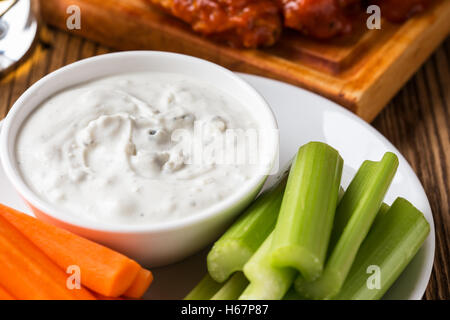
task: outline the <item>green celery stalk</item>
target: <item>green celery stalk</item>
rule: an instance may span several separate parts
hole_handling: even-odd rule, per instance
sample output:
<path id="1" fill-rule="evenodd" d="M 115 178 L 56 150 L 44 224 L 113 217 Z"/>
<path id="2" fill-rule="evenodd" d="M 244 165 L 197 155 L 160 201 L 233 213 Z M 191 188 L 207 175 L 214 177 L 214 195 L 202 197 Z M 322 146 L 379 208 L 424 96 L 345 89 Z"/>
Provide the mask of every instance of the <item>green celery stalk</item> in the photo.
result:
<path id="1" fill-rule="evenodd" d="M 383 202 L 377 214 L 376 219 L 378 219 L 389 211 L 390 207 L 390 206 Z"/>
<path id="2" fill-rule="evenodd" d="M 345 191 L 344 190 L 342 186 L 340 186 L 338 193 L 338 198 L 337 202 L 338 204 L 341 200 L 343 196 Z"/>
<path id="3" fill-rule="evenodd" d="M 295 290 L 295 286 L 293 285 L 288 291 L 284 297 L 283 296 L 283 300 L 305 300 L 305 296 L 304 298 L 300 293 Z M 390 207 L 387 204 L 383 203 L 380 209 L 377 214 L 376 221 L 375 219 L 374 226 L 378 219 L 388 211 Z M 342 197 L 341 193 L 339 197 Z M 350 277 L 350 276 L 351 275 L 347 276 Z M 359 251 L 358 254 L 359 256 Z"/>
<path id="4" fill-rule="evenodd" d="M 241 271 L 245 264 L 272 231 L 275 225 L 282 199 L 287 179 L 283 171 L 281 176 L 275 184 L 269 189 L 258 197 L 250 206 L 213 246 L 207 257 L 207 264 L 209 273 L 213 279 L 219 282 L 225 281 L 234 271 Z"/>
<path id="5" fill-rule="evenodd" d="M 211 299 L 212 300 L 236 300 L 243 292 L 248 285 L 250 283 L 242 272 L 238 271 L 233 274 L 223 285 Z"/>
<path id="6" fill-rule="evenodd" d="M 271 260 L 273 265 L 279 267 L 291 267 L 299 271 L 305 279 L 311 281 L 315 279 L 321 274 L 323 267 L 333 223 L 334 215 L 337 203 L 343 164 L 343 160 L 335 149 L 323 143 L 317 142 L 310 142 L 299 149 L 290 171 L 287 184 L 275 230 L 272 246 Z"/>
<path id="7" fill-rule="evenodd" d="M 217 282 L 207 273 L 197 285 L 196 287 L 192 289 L 184 299 L 185 300 L 209 300 L 222 288 L 223 284 Z"/>
<path id="8" fill-rule="evenodd" d="M 337 242 L 341 236 L 355 209 L 358 204 L 358 199 L 361 199 L 364 195 L 366 191 L 365 186 L 373 171 L 372 170 L 377 166 L 377 162 L 369 161 L 364 161 L 352 180 L 346 192 L 342 195 L 337 207 L 328 250 L 328 256 L 330 255 Z"/>
<path id="9" fill-rule="evenodd" d="M 398 166 L 398 158 L 392 153 L 386 153 L 379 163 L 367 161 L 363 164 L 346 191 L 336 210 L 336 215 L 333 232 L 330 242 L 329 256 L 322 274 L 319 278 L 312 282 L 300 276 L 295 280 L 295 287 L 297 291 L 307 298 L 320 299 L 329 299 L 338 294 L 352 265 L 359 248 L 367 234 L 382 204 L 383 199 L 392 181 Z"/>
<path id="10" fill-rule="evenodd" d="M 381 298 L 406 267 L 415 255 L 425 240 L 431 228 L 422 213 L 406 200 L 402 198 L 398 198 L 387 212 L 378 215 L 369 233 L 360 248 L 351 269 L 343 286 L 338 295 L 333 298 L 339 300 L 375 300 Z M 375 266 L 379 267 L 379 274 L 380 278 L 379 287 L 369 287 L 367 282 L 371 275 L 368 271 L 369 266 Z"/>
<path id="11" fill-rule="evenodd" d="M 244 268 L 244 274 L 250 282 L 248 286 L 239 298 L 241 300 L 275 300 L 282 299 L 294 281 L 296 270 L 291 268 L 278 268 L 271 265 L 269 257 L 271 253 L 271 247 L 274 233 L 272 232 L 263 243 L 260 247 L 245 265 Z"/>
<path id="12" fill-rule="evenodd" d="M 292 286 L 285 295 L 282 300 L 307 300 L 302 296 L 296 291 L 294 286 Z"/>
<path id="13" fill-rule="evenodd" d="M 242 293 L 247 286 L 249 282 L 248 281 L 242 272 L 237 272 L 224 283 L 220 283 L 216 281 L 207 273 L 204 277 L 199 283 L 183 300 L 234 300 L 238 298 Z"/>
<path id="14" fill-rule="evenodd" d="M 229 280 L 222 284 L 222 286 L 210 300 L 236 300 L 242 293 L 249 283 L 245 275 L 241 272 L 235 272 Z M 304 300 L 292 285 L 289 290 L 283 298 L 283 300 Z M 344 193 L 344 189 L 341 187 L 339 190 L 339 201 Z M 219 283 L 213 280 L 215 285 Z"/>

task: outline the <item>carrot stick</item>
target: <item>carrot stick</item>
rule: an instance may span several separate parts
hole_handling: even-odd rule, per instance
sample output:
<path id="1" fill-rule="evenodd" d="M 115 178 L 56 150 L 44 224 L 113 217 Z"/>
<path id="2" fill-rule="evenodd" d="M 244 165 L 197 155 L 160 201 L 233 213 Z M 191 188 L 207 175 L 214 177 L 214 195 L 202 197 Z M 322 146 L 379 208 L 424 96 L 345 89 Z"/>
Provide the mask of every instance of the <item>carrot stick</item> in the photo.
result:
<path id="1" fill-rule="evenodd" d="M 124 298 L 120 297 L 110 297 L 104 296 L 95 292 L 92 292 L 93 295 L 99 300 L 125 300 Z"/>
<path id="2" fill-rule="evenodd" d="M 145 268 L 141 268 L 136 278 L 130 287 L 125 291 L 124 296 L 129 298 L 138 299 L 142 297 L 145 293 L 153 280 L 153 276 L 151 272 Z"/>
<path id="3" fill-rule="evenodd" d="M 7 220 L 19 230 L 40 249 L 52 259 L 56 264 L 65 270 L 71 265 L 76 265 L 80 268 L 81 274 L 81 283 L 90 289 L 105 296 L 113 297 L 117 297 L 121 295 L 130 287 L 141 268 L 139 264 L 125 256 L 106 247 L 81 237 L 62 229 L 43 222 L 32 217 L 0 204 L 0 216 Z"/>
<path id="4" fill-rule="evenodd" d="M 0 300 L 15 300 L 15 298 L 3 288 L 0 285 Z"/>
<path id="5" fill-rule="evenodd" d="M 63 271 L 15 228 L 2 218 L 0 216 L 0 285 L 12 295 L 19 299 L 50 299 L 61 300 L 84 299 L 96 299 L 84 288 L 69 290 L 66 285 L 68 275 Z"/>

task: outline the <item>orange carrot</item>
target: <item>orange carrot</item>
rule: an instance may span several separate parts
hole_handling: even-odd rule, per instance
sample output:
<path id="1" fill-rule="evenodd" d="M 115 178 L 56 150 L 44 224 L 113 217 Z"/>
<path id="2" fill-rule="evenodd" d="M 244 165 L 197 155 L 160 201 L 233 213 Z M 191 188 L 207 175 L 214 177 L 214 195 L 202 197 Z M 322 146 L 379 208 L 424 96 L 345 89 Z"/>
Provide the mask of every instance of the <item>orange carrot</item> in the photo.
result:
<path id="1" fill-rule="evenodd" d="M 147 290 L 153 280 L 153 276 L 151 272 L 145 268 L 141 268 L 136 278 L 130 287 L 125 291 L 124 296 L 130 298 L 138 299 L 142 297 Z"/>
<path id="2" fill-rule="evenodd" d="M 99 300 L 125 300 L 124 298 L 120 297 L 110 297 L 104 296 L 95 292 L 92 292 L 93 295 Z"/>
<path id="3" fill-rule="evenodd" d="M 64 272 L 15 228 L 0 216 L 0 284 L 5 290 L 18 299 L 55 299 L 59 300 L 86 299 L 96 299 L 84 288 L 71 290 L 67 288 L 66 283 L 68 275 Z"/>
<path id="4" fill-rule="evenodd" d="M 3 288 L 0 285 L 0 300 L 15 300 L 15 298 Z"/>
<path id="5" fill-rule="evenodd" d="M 92 290 L 105 296 L 114 297 L 120 296 L 130 287 L 141 268 L 138 263 L 121 254 L 101 245 L 81 237 L 62 229 L 38 220 L 32 217 L 0 204 L 0 216 L 7 220 L 19 230 L 58 265 L 65 270 L 71 265 L 77 265 L 80 269 L 82 284 Z"/>

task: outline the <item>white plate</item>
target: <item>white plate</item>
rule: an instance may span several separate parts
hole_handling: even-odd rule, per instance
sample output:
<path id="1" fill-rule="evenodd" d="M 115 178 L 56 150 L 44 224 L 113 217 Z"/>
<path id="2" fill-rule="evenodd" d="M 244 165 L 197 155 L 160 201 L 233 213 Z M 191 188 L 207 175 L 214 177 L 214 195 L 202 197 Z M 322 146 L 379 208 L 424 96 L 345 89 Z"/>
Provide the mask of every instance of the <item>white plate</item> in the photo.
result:
<path id="1" fill-rule="evenodd" d="M 435 242 L 434 224 L 430 206 L 422 186 L 412 169 L 399 151 L 371 126 L 347 110 L 328 100 L 312 93 L 284 83 L 256 76 L 242 75 L 242 77 L 254 86 L 267 100 L 272 107 L 278 121 L 280 132 L 280 163 L 284 164 L 292 157 L 300 146 L 312 140 L 326 142 L 338 150 L 345 160 L 342 182 L 345 188 L 354 174 L 364 160 L 379 160 L 385 152 L 392 151 L 398 155 L 400 162 L 398 170 L 385 200 L 389 204 L 398 196 L 405 197 L 423 212 L 431 227 L 431 231 L 423 246 L 408 267 L 385 295 L 385 299 L 421 299 L 426 289 L 431 274 L 434 256 Z M 153 269 L 155 280 L 145 298 L 162 299 L 180 299 L 199 281 L 206 271 L 205 266 L 205 255 L 208 250 L 204 251 L 177 264 L 163 268 Z M 25 212 L 30 212 L 8 182 L 0 166 L 0 202 Z"/>

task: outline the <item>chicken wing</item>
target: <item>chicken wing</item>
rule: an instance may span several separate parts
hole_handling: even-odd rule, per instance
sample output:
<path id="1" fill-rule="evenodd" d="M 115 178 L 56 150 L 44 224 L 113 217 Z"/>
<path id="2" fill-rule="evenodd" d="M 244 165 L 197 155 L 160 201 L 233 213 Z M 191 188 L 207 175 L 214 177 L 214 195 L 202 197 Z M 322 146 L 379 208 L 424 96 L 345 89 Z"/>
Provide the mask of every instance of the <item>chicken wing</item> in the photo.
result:
<path id="1" fill-rule="evenodd" d="M 390 21 L 397 22 L 402 22 L 408 19 L 413 15 L 426 9 L 434 0 L 379 0 L 373 3 L 380 6 L 381 11 L 381 15 Z"/>
<path id="2" fill-rule="evenodd" d="M 316 38 L 325 39 L 351 32 L 352 28 L 352 20 L 349 14 L 355 7 L 360 5 L 360 0 L 278 0 L 282 8 L 284 16 L 284 22 L 285 26 L 301 31 L 305 34 Z"/>
<path id="3" fill-rule="evenodd" d="M 280 12 L 277 3 L 273 0 L 146 0 L 160 7 L 174 16 L 179 18 L 191 25 L 194 31 L 225 41 L 234 46 L 253 48 L 254 47 L 273 45 L 278 39 L 281 33 L 282 25 Z"/>

